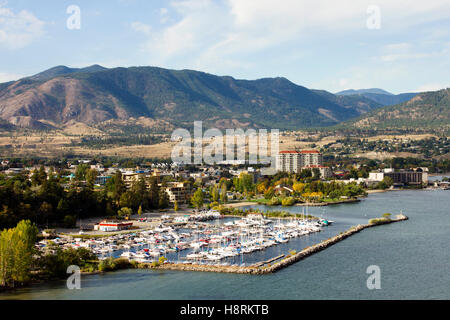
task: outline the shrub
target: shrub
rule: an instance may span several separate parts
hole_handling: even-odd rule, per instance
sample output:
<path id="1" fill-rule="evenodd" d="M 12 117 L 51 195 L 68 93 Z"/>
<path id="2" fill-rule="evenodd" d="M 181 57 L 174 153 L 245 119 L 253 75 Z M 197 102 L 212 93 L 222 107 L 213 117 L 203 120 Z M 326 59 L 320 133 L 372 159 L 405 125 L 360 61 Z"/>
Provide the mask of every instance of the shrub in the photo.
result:
<path id="1" fill-rule="evenodd" d="M 281 202 L 282 206 L 291 206 L 295 204 L 296 202 L 295 198 L 291 197 L 286 197 L 288 198 L 284 198 Z"/>
<path id="2" fill-rule="evenodd" d="M 112 259 L 111 257 L 101 261 L 100 262 L 98 266 L 99 271 L 110 271 L 115 270 L 117 266 L 113 258 Z"/>
<path id="3" fill-rule="evenodd" d="M 268 203 L 268 205 L 273 206 L 282 204 L 281 203 L 281 202 L 279 198 L 275 197 L 273 197 Z"/>

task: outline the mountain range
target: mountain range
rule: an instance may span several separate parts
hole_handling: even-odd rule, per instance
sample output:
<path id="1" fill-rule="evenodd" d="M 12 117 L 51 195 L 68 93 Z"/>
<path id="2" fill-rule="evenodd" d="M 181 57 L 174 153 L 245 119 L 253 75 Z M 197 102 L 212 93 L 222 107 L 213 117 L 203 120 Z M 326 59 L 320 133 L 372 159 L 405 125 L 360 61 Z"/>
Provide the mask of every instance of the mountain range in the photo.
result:
<path id="1" fill-rule="evenodd" d="M 426 128 L 431 128 L 438 129 L 445 132 L 450 130 L 450 88 L 440 90 L 421 93 L 414 96 L 411 100 L 395 105 L 386 107 L 371 111 L 358 118 L 345 122 L 339 126 L 347 127 L 380 129 L 403 129 Z"/>
<path id="2" fill-rule="evenodd" d="M 336 95 L 341 96 L 347 96 L 351 95 L 352 96 L 356 95 L 360 96 L 365 97 L 380 104 L 384 106 L 399 104 L 407 101 L 411 99 L 417 95 L 417 93 L 404 93 L 395 95 L 382 89 L 376 88 L 369 89 L 362 89 L 356 90 L 352 89 L 338 92 Z"/>
<path id="3" fill-rule="evenodd" d="M 192 70 L 172 70 L 155 67 L 106 68 L 97 65 L 84 68 L 71 68 L 64 66 L 58 66 L 32 76 L 15 81 L 0 84 L 0 117 L 3 121 L 2 127 L 8 127 L 6 123 L 19 127 L 38 129 L 61 128 L 71 123 L 82 123 L 92 126 L 100 126 L 123 123 L 135 119 L 146 119 L 153 123 L 161 121 L 171 126 L 191 127 L 194 120 L 203 120 L 205 127 L 230 128 L 243 127 L 293 129 L 334 125 L 375 111 L 390 103 L 387 98 L 394 103 L 413 97 L 417 94 L 394 95 L 380 89 L 371 89 L 364 91 L 346 91 L 335 94 L 322 90 L 312 90 L 294 83 L 285 78 L 267 78 L 255 80 L 241 80 L 228 76 L 220 76 Z"/>

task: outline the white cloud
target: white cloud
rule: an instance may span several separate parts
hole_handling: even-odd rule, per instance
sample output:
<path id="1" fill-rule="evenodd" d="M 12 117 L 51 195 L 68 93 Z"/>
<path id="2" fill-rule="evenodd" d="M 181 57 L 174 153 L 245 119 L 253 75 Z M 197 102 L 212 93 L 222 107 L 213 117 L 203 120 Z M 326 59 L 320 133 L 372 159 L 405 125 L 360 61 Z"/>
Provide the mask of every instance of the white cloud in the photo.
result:
<path id="1" fill-rule="evenodd" d="M 145 24 L 141 22 L 136 21 L 131 24 L 131 26 L 134 31 L 142 33 L 146 35 L 151 35 L 151 33 L 152 29 L 150 25 Z"/>
<path id="2" fill-rule="evenodd" d="M 428 0 L 425 4 L 418 0 L 377 0 L 376 4 L 381 8 L 381 30 L 368 30 L 366 22 L 369 16 L 366 10 L 371 1 L 283 0 L 173 0 L 158 12 L 161 17 L 168 18 L 163 26 L 156 24 L 143 28 L 149 21 L 141 21 L 141 28 L 135 27 L 143 36 L 140 55 L 141 62 L 164 67 L 180 69 L 188 68 L 219 74 L 247 78 L 255 78 L 269 76 L 284 76 L 301 85 L 337 91 L 345 89 L 375 87 L 396 88 L 400 93 L 415 86 L 411 66 L 412 60 L 417 70 L 430 70 L 424 65 L 436 63 L 432 61 L 437 59 L 444 69 L 449 60 L 446 32 L 435 32 L 432 37 L 428 37 L 445 18 L 450 18 L 450 2 L 446 0 Z M 427 45 L 424 41 L 433 41 L 433 45 Z M 318 72 L 312 71 L 317 62 Z M 411 34 L 418 32 L 417 37 L 412 38 Z M 355 45 L 364 42 L 364 48 Z"/>
<path id="3" fill-rule="evenodd" d="M 166 8 L 161 8 L 159 12 L 160 14 L 160 22 L 163 24 L 167 22 L 168 22 L 169 18 L 168 13 L 168 9 Z"/>
<path id="4" fill-rule="evenodd" d="M 0 83 L 2 83 L 17 80 L 23 77 L 24 76 L 16 74 L 0 72 Z"/>
<path id="5" fill-rule="evenodd" d="M 0 4 L 0 45 L 12 49 L 19 49 L 27 46 L 45 34 L 44 25 L 45 27 L 45 22 L 41 21 L 30 12 L 23 10 L 15 14 L 11 9 L 5 7 L 5 3 Z"/>
<path id="6" fill-rule="evenodd" d="M 450 83 L 446 84 L 447 85 L 440 83 L 427 83 L 429 84 L 425 84 L 417 88 L 414 92 L 420 92 L 435 91 L 447 88 L 450 88 Z"/>
<path id="7" fill-rule="evenodd" d="M 220 2 L 211 0 L 183 0 L 170 2 L 170 6 L 180 18 L 174 23 L 151 35 L 144 48 L 152 55 L 151 59 L 163 63 L 180 56 L 187 60 L 190 54 L 197 56 L 189 62 L 193 63 L 201 58 L 205 60 L 241 60 L 245 55 L 276 47 L 282 44 L 297 42 L 300 48 L 303 39 L 312 38 L 321 33 L 333 36 L 367 32 L 366 25 L 368 2 L 348 0 L 337 1 L 319 0 L 314 1 L 288 0 L 281 1 L 267 0 L 224 0 Z M 395 1 L 381 0 L 377 2 L 381 9 L 381 16 L 384 28 L 392 28 L 395 23 L 405 28 L 425 20 L 437 20 L 443 17 L 450 17 L 450 3 L 445 0 L 428 0 L 425 4 L 418 0 L 408 1 Z M 389 61 L 400 58 L 386 54 L 383 59 Z M 161 8 L 160 15 L 166 17 L 168 13 L 167 8 Z"/>

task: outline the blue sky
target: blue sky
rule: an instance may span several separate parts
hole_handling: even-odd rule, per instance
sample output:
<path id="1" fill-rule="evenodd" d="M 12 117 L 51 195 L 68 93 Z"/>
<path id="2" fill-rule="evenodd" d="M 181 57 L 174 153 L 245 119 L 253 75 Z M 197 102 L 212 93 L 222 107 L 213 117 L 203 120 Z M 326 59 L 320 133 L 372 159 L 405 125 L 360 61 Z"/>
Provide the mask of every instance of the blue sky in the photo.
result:
<path id="1" fill-rule="evenodd" d="M 57 65 L 80 67 L 97 64 L 108 67 L 149 65 L 175 69 L 192 69 L 244 79 L 282 76 L 300 85 L 334 92 L 346 89 L 379 87 L 394 93 L 433 90 L 450 86 L 450 0 L 396 0 L 343 0 L 339 1 L 317 0 L 313 1 L 291 0 L 186 0 L 161 1 L 133 0 L 92 1 L 78 0 L 64 1 L 0 0 L 0 83 L 34 74 Z M 66 25 L 69 15 L 66 11 L 71 4 L 81 9 L 81 29 L 69 30 Z M 379 20 L 379 28 L 368 28 L 368 19 L 371 27 Z M 380 19 L 376 21 L 377 13 L 371 6 L 376 6 Z"/>

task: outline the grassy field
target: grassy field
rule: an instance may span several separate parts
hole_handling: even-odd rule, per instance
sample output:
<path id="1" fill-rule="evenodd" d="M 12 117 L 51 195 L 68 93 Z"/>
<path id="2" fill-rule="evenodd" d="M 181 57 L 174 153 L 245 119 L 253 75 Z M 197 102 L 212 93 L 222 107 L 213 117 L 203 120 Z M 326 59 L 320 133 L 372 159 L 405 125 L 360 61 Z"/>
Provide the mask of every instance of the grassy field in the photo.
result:
<path id="1" fill-rule="evenodd" d="M 172 149 L 177 143 L 172 141 L 148 145 L 109 146 L 106 148 L 99 149 L 72 145 L 79 143 L 83 137 L 90 136 L 101 137 L 108 137 L 108 134 L 84 124 L 75 123 L 62 130 L 55 130 L 51 132 L 33 132 L 31 131 L 11 134 L 6 132 L 0 133 L 0 154 L 5 157 L 29 156 L 54 158 L 64 156 L 68 154 L 82 156 L 109 156 L 128 157 L 159 158 L 170 158 Z M 300 131 L 281 133 L 279 140 L 279 150 L 290 150 L 310 148 L 319 148 L 327 144 L 334 143 L 343 137 L 327 136 L 320 139 L 318 135 Z M 381 153 L 372 152 L 363 154 L 354 154 L 355 157 L 365 157 L 375 159 L 383 159 L 395 156 L 407 157 L 408 156 L 419 157 L 421 155 L 405 153 L 389 153 L 385 152 Z M 402 138 L 406 139 L 419 140 L 434 136 L 430 134 L 423 134 L 413 135 L 409 134 L 407 135 L 383 135 L 368 137 L 369 141 L 384 139 Z M 316 142 L 301 141 L 309 138 Z M 168 134 L 166 138 L 171 138 Z M 270 140 L 267 145 L 270 146 Z"/>

